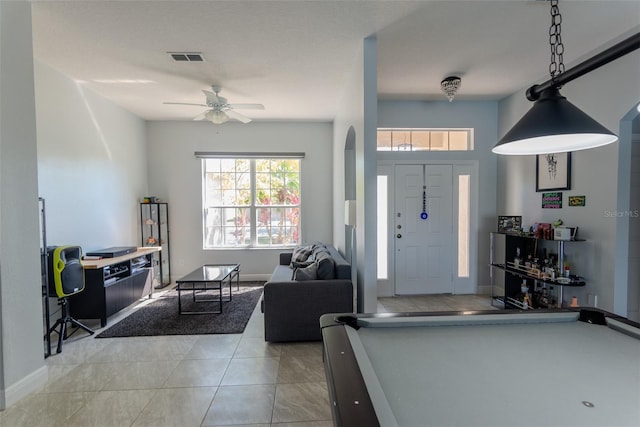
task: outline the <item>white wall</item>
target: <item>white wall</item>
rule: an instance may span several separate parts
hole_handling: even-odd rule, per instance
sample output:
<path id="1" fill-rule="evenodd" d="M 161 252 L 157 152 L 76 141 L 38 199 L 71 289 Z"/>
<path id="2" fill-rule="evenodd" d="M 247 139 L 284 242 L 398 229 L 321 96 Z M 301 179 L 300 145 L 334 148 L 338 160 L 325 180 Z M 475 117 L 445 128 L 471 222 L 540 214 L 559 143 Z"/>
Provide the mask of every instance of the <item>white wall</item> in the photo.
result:
<path id="1" fill-rule="evenodd" d="M 161 121 L 148 123 L 149 195 L 160 197 L 169 203 L 171 259 L 171 274 L 174 280 L 205 263 L 218 263 L 237 262 L 241 263 L 241 280 L 253 280 L 268 279 L 278 261 L 278 254 L 283 249 L 217 250 L 203 250 L 202 231 L 202 177 L 201 160 L 194 157 L 195 151 L 250 152 L 305 152 L 306 156 L 302 163 L 302 243 L 321 241 L 331 243 L 332 215 L 332 124 L 323 122 L 252 122 L 248 124 L 233 122 L 217 125 L 205 121 L 197 122 Z"/>
<path id="2" fill-rule="evenodd" d="M 377 307 L 376 262 L 376 165 L 375 156 L 377 109 L 377 43 L 375 38 L 370 37 L 363 40 L 363 47 L 354 60 L 353 68 L 347 77 L 343 97 L 340 102 L 340 108 L 334 120 L 334 216 L 336 220 L 334 227 L 334 239 L 343 252 L 344 238 L 344 150 L 347 133 L 351 126 L 355 130 L 356 148 L 356 209 L 355 248 L 352 252 L 357 270 L 356 296 L 358 303 L 356 310 L 362 312 L 375 312 Z"/>
<path id="3" fill-rule="evenodd" d="M 363 203 L 358 205 L 358 210 L 357 214 L 359 223 L 364 224 L 364 230 L 358 231 L 358 265 L 364 266 L 362 275 L 359 275 L 359 283 L 365 290 L 364 300 L 361 309 L 365 312 L 377 312 L 377 215 L 377 165 L 376 161 L 377 147 L 377 121 L 378 117 L 377 104 L 377 39 L 371 36 L 364 39 L 363 47 L 363 83 L 364 131 L 362 164 L 357 160 L 357 173 L 356 178 L 359 184 L 362 179 L 364 187 L 363 191 L 364 199 Z"/>
<path id="4" fill-rule="evenodd" d="M 629 238 L 628 261 L 628 269 L 627 269 L 629 285 L 627 307 L 627 316 L 632 320 L 640 323 L 640 134 L 634 134 L 632 140 L 630 182 L 630 202 L 629 211 L 631 214 L 629 218 Z M 634 124 L 640 125 L 640 114 L 635 120 Z"/>
<path id="5" fill-rule="evenodd" d="M 349 129 L 353 128 L 356 141 L 355 148 L 356 164 L 363 153 L 357 148 L 363 144 L 362 77 L 362 63 L 357 61 L 347 79 L 347 85 L 339 104 L 340 108 L 334 119 L 333 134 L 333 216 L 335 220 L 333 226 L 333 243 L 343 254 L 347 252 L 345 246 L 345 170 L 345 146 Z M 357 187 L 357 182 L 363 180 L 358 177 L 356 171 L 356 199 L 361 191 L 362 187 Z"/>
<path id="6" fill-rule="evenodd" d="M 35 111 L 33 81 L 33 61 L 31 31 L 31 7 L 29 2 L 0 2 L 0 329 L 0 409 L 4 409 L 46 382 L 47 371 L 44 365 L 44 351 L 42 339 L 42 317 L 38 223 L 36 140 Z"/>
<path id="7" fill-rule="evenodd" d="M 38 195 L 46 199 L 48 244 L 79 244 L 86 250 L 115 245 L 134 245 L 138 244 L 137 199 L 147 192 L 146 150 L 144 121 L 76 84 L 72 80 L 43 64 L 33 62 L 31 31 L 31 5 L 27 2 L 0 2 L 1 31 L 0 90 L 0 184 L 1 190 L 0 229 L 0 290 L 2 335 L 0 382 L 0 407 L 9 406 L 44 383 L 47 373 L 44 361 L 39 245 Z"/>
<path id="8" fill-rule="evenodd" d="M 48 245 L 81 245 L 85 252 L 92 250 L 114 246 L 140 246 L 138 200 L 147 193 L 146 122 L 122 109 L 45 64 L 36 61 L 35 68 L 35 81 L 38 145 L 38 170 L 39 194 L 46 202 L 47 241 Z"/>
<path id="9" fill-rule="evenodd" d="M 523 225 L 529 226 L 535 222 L 551 222 L 561 218 L 566 224 L 580 226 L 580 238 L 588 239 L 586 243 L 572 243 L 567 245 L 567 259 L 573 266 L 571 271 L 586 278 L 587 286 L 583 288 L 572 288 L 567 296 L 577 295 L 581 304 L 587 304 L 587 294 L 597 295 L 599 307 L 621 314 L 626 314 L 627 283 L 615 283 L 616 225 L 615 213 L 618 206 L 617 193 L 618 143 L 607 146 L 573 153 L 571 190 L 563 191 L 564 206 L 560 211 L 541 209 L 541 194 L 535 192 L 535 156 L 500 156 L 498 163 L 498 211 L 513 215 L 523 215 Z M 636 51 L 604 66 L 567 84 L 561 92 L 569 100 L 616 134 L 620 133 L 620 121 L 637 103 L 640 98 L 640 86 L 637 79 L 640 74 L 640 52 Z M 532 105 L 525 99 L 524 89 L 499 103 L 499 133 L 503 136 Z M 586 207 L 566 207 L 569 195 L 586 195 Z"/>
<path id="10" fill-rule="evenodd" d="M 496 212 L 496 178 L 497 156 L 490 151 L 497 141 L 498 102 L 488 101 L 468 102 L 455 100 L 450 103 L 446 101 L 429 102 L 417 101 L 379 101 L 378 106 L 378 127 L 421 128 L 474 128 L 474 150 L 466 152 L 399 152 L 393 153 L 381 152 L 377 153 L 378 161 L 447 162 L 477 162 L 479 175 L 476 185 L 478 193 L 477 228 L 473 231 L 476 243 L 474 250 L 477 255 L 475 269 L 477 276 L 474 280 L 480 292 L 487 292 L 490 284 L 489 271 L 489 233 L 497 228 L 497 215 L 511 215 L 510 212 Z M 470 293 L 477 291 L 469 289 Z"/>

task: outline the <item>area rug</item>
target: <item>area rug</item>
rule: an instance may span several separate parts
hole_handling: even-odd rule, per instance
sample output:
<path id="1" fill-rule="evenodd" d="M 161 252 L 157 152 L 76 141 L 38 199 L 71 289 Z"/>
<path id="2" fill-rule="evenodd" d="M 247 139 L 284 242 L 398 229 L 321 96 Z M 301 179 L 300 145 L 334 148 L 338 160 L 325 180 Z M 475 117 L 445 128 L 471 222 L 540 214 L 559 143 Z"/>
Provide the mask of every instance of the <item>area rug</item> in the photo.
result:
<path id="1" fill-rule="evenodd" d="M 168 291 L 160 296 L 154 296 L 155 300 L 139 309 L 99 334 L 96 338 L 172 335 L 229 334 L 243 332 L 250 317 L 263 291 L 263 286 L 241 286 L 238 291 L 233 287 L 233 300 L 223 303 L 223 311 L 219 314 L 198 314 L 194 315 L 178 314 L 178 296 L 175 290 Z M 183 310 L 200 310 L 209 311 L 218 309 L 218 303 L 199 302 L 194 305 L 188 292 L 182 292 L 182 298 Z M 207 298 L 202 295 L 198 298 Z"/>

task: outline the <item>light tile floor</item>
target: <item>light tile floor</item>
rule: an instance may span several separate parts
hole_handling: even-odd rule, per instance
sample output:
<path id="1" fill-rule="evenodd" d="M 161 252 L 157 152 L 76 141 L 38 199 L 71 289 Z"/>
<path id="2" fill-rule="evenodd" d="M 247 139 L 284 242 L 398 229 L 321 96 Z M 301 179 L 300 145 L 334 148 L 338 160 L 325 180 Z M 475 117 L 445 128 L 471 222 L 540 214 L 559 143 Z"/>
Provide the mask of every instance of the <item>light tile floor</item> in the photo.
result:
<path id="1" fill-rule="evenodd" d="M 234 426 L 271 427 L 331 427 L 331 415 L 322 361 L 322 343 L 265 343 L 263 336 L 263 318 L 258 304 L 243 334 L 122 338 L 73 337 L 64 343 L 63 351 L 48 358 L 49 380 L 40 390 L 0 413 L 0 427 L 74 426 L 117 427 L 131 426 L 178 427 Z M 489 299 L 483 296 L 429 296 L 381 298 L 378 304 L 379 311 L 434 311 L 490 309 Z M 111 325 L 130 312 L 130 308 L 108 321 Z"/>
<path id="2" fill-rule="evenodd" d="M 491 305 L 491 298 L 487 295 L 459 295 L 444 294 L 440 295 L 429 295 L 401 296 L 378 298 L 378 302 L 377 306 L 378 312 L 429 312 L 452 311 L 461 311 L 492 310 L 496 308 Z"/>

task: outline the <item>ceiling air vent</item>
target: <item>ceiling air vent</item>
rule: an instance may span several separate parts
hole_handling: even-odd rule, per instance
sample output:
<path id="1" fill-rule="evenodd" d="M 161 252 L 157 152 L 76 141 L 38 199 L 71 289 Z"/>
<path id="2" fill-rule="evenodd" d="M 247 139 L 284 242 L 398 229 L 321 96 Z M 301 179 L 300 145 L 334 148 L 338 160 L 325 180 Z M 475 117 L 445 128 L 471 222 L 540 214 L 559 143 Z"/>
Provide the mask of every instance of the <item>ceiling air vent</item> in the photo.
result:
<path id="1" fill-rule="evenodd" d="M 174 61 L 179 62 L 204 62 L 205 60 L 202 54 L 197 52 L 167 52 L 170 54 Z"/>

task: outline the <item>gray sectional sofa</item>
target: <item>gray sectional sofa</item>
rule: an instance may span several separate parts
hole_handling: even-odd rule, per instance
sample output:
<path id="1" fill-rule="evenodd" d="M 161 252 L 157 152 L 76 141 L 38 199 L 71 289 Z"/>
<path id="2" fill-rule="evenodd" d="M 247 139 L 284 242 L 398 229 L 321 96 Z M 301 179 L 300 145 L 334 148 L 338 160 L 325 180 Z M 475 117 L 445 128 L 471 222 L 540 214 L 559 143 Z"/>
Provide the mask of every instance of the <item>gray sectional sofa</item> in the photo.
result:
<path id="1" fill-rule="evenodd" d="M 264 317 L 265 341 L 274 342 L 297 341 L 318 341 L 322 338 L 318 319 L 322 314 L 334 312 L 353 312 L 353 287 L 351 279 L 351 266 L 333 246 L 318 243 L 302 248 L 296 248 L 294 252 L 280 253 L 279 262 L 270 279 L 265 285 L 261 307 Z M 306 261 L 300 261 L 300 249 L 312 250 Z"/>

